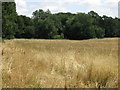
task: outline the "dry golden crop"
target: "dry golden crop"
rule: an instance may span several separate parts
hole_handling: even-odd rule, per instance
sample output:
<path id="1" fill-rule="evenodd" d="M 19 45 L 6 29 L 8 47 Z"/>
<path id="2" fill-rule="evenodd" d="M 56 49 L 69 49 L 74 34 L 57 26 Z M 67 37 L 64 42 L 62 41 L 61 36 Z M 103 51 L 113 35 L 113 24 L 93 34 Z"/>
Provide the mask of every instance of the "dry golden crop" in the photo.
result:
<path id="1" fill-rule="evenodd" d="M 23 39 L 5 40 L 3 44 L 3 51 L 2 53 L 3 55 L 2 59 L 3 69 L 2 73 L 3 77 L 3 88 L 117 88 L 118 86 L 118 38 L 110 38 L 108 39 L 104 39 L 82 40 L 41 40 L 33 39 L 29 40 L 27 39 Z"/>

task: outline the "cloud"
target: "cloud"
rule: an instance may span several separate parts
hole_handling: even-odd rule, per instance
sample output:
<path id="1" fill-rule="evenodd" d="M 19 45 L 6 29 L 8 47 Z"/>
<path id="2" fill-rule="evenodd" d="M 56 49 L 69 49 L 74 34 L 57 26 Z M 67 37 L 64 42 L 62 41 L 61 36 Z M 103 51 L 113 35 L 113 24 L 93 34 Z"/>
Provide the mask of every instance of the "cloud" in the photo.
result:
<path id="1" fill-rule="evenodd" d="M 40 6 L 39 7 L 43 9 L 45 12 L 48 8 L 52 13 L 62 12 L 66 12 L 71 11 L 67 9 L 69 8 L 66 7 L 65 3 L 53 2 L 47 2 L 45 3 Z"/>
<path id="2" fill-rule="evenodd" d="M 30 17 L 31 16 L 30 13 L 30 8 L 28 7 L 31 7 L 27 4 L 28 3 L 24 1 L 26 0 L 15 0 L 16 6 L 16 10 L 19 16 L 20 15 L 26 15 Z"/>
<path id="3" fill-rule="evenodd" d="M 115 17 L 116 16 L 117 18 L 118 14 L 118 0 L 43 0 L 45 1 L 41 0 L 33 0 L 35 1 L 31 0 L 15 0 L 17 7 L 17 11 L 20 16 L 20 14 L 30 16 L 33 14 L 31 13 L 38 9 L 42 9 L 46 11 L 48 8 L 52 13 L 63 12 L 71 12 L 73 13 L 81 11 L 86 12 L 86 13 L 92 10 L 93 10 L 99 14 L 102 15 L 106 15 Z M 30 2 L 32 3 L 27 3 Z M 37 3 L 34 3 L 35 2 Z"/>
<path id="4" fill-rule="evenodd" d="M 27 5 L 25 1 L 21 0 L 15 0 L 17 7 L 16 6 L 17 11 L 19 14 L 23 14 L 23 13 L 27 12 Z"/>
<path id="5" fill-rule="evenodd" d="M 118 7 L 118 16 L 120 19 L 120 2 L 119 0 Z"/>
<path id="6" fill-rule="evenodd" d="M 81 8 L 82 7 L 86 9 L 84 10 L 88 12 L 92 10 L 96 12 L 100 15 L 102 16 L 103 15 L 112 16 L 113 17 L 117 17 L 118 15 L 118 0 L 83 0 L 80 4 Z"/>
<path id="7" fill-rule="evenodd" d="M 47 11 L 45 10 L 49 9 L 52 13 L 57 13 L 58 11 L 61 12 L 65 12 L 69 11 L 65 8 L 61 8 L 63 7 L 59 8 L 58 6 L 47 6 L 42 8 L 44 9 L 43 10 Z"/>
<path id="8" fill-rule="evenodd" d="M 80 2 L 79 1 L 80 5 L 91 6 L 97 6 L 101 5 L 101 0 L 84 0 Z"/>
<path id="9" fill-rule="evenodd" d="M 69 10 L 65 7 L 65 3 L 55 2 L 33 2 L 29 3 L 24 0 L 15 0 L 16 4 L 17 12 L 19 15 L 26 15 L 30 17 L 32 16 L 32 12 L 36 11 L 34 10 L 43 9 L 45 12 L 48 8 L 52 13 L 63 12 L 67 12 L 71 10 Z"/>

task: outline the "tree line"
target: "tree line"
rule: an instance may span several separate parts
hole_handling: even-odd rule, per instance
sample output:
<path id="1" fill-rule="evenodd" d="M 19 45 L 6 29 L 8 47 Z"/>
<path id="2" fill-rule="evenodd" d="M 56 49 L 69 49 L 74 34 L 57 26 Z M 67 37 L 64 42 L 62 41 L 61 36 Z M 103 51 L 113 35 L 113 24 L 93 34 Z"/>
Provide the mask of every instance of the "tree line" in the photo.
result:
<path id="1" fill-rule="evenodd" d="M 51 13 L 50 10 L 44 11 L 41 9 L 34 11 L 31 18 L 23 15 L 18 15 L 16 11 L 16 4 L 13 2 L 3 2 L 2 5 L 2 37 L 7 39 L 20 38 L 24 38 L 31 39 L 29 38 L 42 39 L 64 39 L 79 40 L 95 38 L 114 37 L 120 37 L 120 19 L 116 17 L 116 18 L 109 17 L 105 15 L 101 16 L 99 16 L 96 12 L 92 11 L 86 14 L 85 13 L 81 13 L 73 14 L 69 12 L 67 13 L 62 13 L 62 12 L 54 14 Z"/>

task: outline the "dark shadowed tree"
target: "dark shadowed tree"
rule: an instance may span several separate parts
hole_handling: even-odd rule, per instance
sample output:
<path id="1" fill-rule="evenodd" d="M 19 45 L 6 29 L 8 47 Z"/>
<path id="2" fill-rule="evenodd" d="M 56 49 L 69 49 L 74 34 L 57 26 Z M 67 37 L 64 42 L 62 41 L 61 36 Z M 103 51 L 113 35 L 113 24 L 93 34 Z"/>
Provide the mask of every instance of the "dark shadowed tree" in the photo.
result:
<path id="1" fill-rule="evenodd" d="M 18 25 L 16 24 L 17 20 L 16 5 L 14 2 L 3 2 L 2 5 L 2 37 L 5 38 L 9 39 L 14 38 L 17 28 Z"/>
<path id="2" fill-rule="evenodd" d="M 3 20 L 2 26 L 3 28 L 2 33 L 3 31 L 2 37 L 5 38 L 9 39 L 14 38 L 31 38 L 50 39 L 73 39 L 78 40 L 94 38 L 114 37 L 120 37 L 120 19 L 116 18 L 109 17 L 104 15 L 102 17 L 98 15 L 99 14 L 93 11 L 90 11 L 88 14 L 82 13 L 73 14 L 68 12 L 69 13 L 63 13 L 61 12 L 56 14 L 52 14 L 49 9 L 46 11 L 41 10 L 43 9 L 36 10 L 33 14 L 32 18 L 27 17 L 22 15 L 17 15 L 16 10 L 16 6 L 14 2 L 7 2 L 2 4 L 2 9 L 3 7 L 2 14 L 2 22 Z"/>
<path id="3" fill-rule="evenodd" d="M 34 38 L 35 34 L 35 30 L 34 26 L 33 21 L 31 18 L 21 15 L 17 17 L 18 30 L 17 31 L 15 37 L 18 38 Z"/>

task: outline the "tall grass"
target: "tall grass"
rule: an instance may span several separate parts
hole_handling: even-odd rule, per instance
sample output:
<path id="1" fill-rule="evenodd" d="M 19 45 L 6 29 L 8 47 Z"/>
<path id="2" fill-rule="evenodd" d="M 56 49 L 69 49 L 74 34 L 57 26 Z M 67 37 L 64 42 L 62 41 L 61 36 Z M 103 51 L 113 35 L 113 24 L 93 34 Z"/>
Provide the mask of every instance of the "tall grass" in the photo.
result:
<path id="1" fill-rule="evenodd" d="M 78 41 L 62 40 L 24 40 L 26 39 L 18 40 L 5 40 L 3 44 L 3 73 L 2 71 L 3 77 L 3 88 L 117 88 L 118 86 L 118 40 L 119 39 L 116 38 L 112 39 L 99 39 Z"/>
<path id="2" fill-rule="evenodd" d="M 0 36 L 0 90 L 2 87 L 2 38 Z"/>

